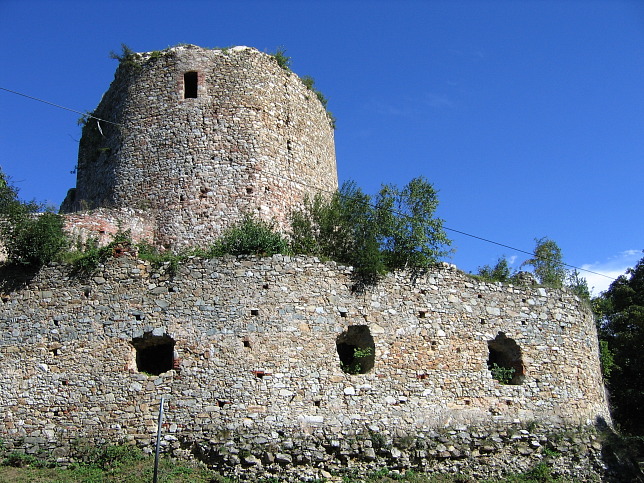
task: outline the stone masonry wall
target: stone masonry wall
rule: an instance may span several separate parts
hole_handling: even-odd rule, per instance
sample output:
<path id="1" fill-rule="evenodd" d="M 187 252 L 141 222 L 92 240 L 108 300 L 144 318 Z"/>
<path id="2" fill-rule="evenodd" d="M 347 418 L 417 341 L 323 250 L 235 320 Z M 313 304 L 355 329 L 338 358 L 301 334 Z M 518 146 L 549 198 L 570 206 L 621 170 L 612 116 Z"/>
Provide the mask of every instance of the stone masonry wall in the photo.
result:
<path id="1" fill-rule="evenodd" d="M 157 52 L 140 54 L 120 63 L 114 80 L 93 115 L 110 122 L 88 121 L 84 128 L 79 150 L 76 190 L 71 190 L 62 207 L 65 212 L 104 207 L 123 207 L 147 210 L 156 217 L 156 239 L 161 246 L 177 247 L 209 244 L 227 227 L 239 220 L 242 213 L 254 214 L 283 228 L 292 209 L 300 205 L 305 195 L 337 190 L 337 176 L 332 126 L 325 110 L 313 91 L 309 90 L 296 75 L 281 68 L 272 56 L 247 47 L 220 50 L 184 45 Z M 185 73 L 196 72 L 196 97 L 185 98 Z"/>
<path id="2" fill-rule="evenodd" d="M 535 421 L 544 425 L 575 426 L 609 418 L 599 367 L 597 339 L 591 314 L 579 299 L 568 291 L 480 282 L 449 266 L 436 267 L 413 282 L 403 273 L 389 275 L 381 284 L 363 293 L 354 293 L 349 268 L 304 257 L 189 259 L 174 276 L 126 256 L 111 261 L 89 280 L 74 279 L 63 266 L 48 266 L 25 287 L 2 297 L 0 315 L 0 438 L 30 452 L 55 449 L 65 455 L 73 438 L 81 437 L 94 442 L 134 441 L 149 446 L 154 435 L 159 398 L 167 398 L 166 446 L 176 451 L 192 451 L 219 464 L 243 464 L 255 467 L 263 463 L 238 449 L 256 445 L 292 464 L 307 445 L 349 451 L 356 437 L 372 442 L 355 450 L 371 462 L 373 441 L 430 434 L 445 427 L 478 428 L 521 427 Z M 498 341 L 512 339 L 520 349 L 521 384 L 502 385 L 492 377 L 487 362 Z M 174 341 L 169 370 L 153 376 L 139 371 L 135 345 L 147 335 L 158 341 Z M 369 339 L 365 333 L 373 338 L 374 358 L 367 373 L 349 374 L 341 368 L 338 343 Z M 514 438 L 529 447 L 531 436 Z M 483 455 L 487 438 L 477 440 Z"/>
<path id="3" fill-rule="evenodd" d="M 64 214 L 64 228 L 72 246 L 79 244 L 83 245 L 90 241 L 95 240 L 99 246 L 104 246 L 113 241 L 115 235 L 120 232 L 128 232 L 133 243 L 146 242 L 153 243 L 155 234 L 156 224 L 154 219 L 147 211 L 123 208 L 119 209 L 100 209 Z"/>

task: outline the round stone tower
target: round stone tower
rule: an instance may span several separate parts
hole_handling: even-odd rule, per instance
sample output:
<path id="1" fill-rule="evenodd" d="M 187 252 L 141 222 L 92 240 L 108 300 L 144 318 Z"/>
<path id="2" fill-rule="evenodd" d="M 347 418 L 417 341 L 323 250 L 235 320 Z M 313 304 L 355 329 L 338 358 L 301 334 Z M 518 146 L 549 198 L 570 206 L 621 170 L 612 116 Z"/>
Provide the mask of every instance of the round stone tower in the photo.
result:
<path id="1" fill-rule="evenodd" d="M 274 220 L 280 228 L 286 228 L 290 211 L 301 203 L 305 195 L 337 190 L 337 178 L 332 121 L 314 92 L 307 88 L 295 74 L 280 67 L 274 57 L 251 48 L 206 49 L 191 45 L 183 45 L 157 52 L 123 55 L 111 86 L 92 115 L 105 121 L 87 120 L 80 140 L 76 190 L 71 190 L 61 209 L 65 212 L 78 211 L 101 207 L 145 209 L 154 220 L 156 243 L 172 248 L 210 243 L 227 227 L 236 222 L 247 212 L 268 221 Z"/>

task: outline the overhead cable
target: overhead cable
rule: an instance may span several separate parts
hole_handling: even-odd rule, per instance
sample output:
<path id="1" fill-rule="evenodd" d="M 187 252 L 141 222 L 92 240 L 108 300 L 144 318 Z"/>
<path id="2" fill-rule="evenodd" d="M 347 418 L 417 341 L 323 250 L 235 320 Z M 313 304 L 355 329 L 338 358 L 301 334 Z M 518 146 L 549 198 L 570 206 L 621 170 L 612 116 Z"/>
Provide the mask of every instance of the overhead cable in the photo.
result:
<path id="1" fill-rule="evenodd" d="M 73 109 L 22 93 L 2 87 L 0 89 L 8 92 L 72 112 L 80 114 L 88 119 L 95 119 L 99 130 L 102 135 L 102 130 L 100 126 L 100 121 L 124 128 L 122 124 L 97 117 L 91 114 Z M 442 226 L 443 229 L 485 242 L 506 248 L 518 252 L 539 258 L 535 253 L 521 249 L 485 238 L 452 228 L 446 226 Z M 278 176 L 291 182 L 312 188 L 316 191 L 325 193 L 331 195 L 335 194 L 334 192 L 322 189 L 319 187 L 308 184 L 300 180 L 297 180 L 268 172 L 263 172 L 276 178 Z M 600 273 L 566 263 L 561 262 L 561 265 L 588 273 L 607 278 L 612 280 L 616 280 L 616 278 Z M 403 218 L 411 218 L 410 216 L 392 209 L 390 209 L 391 213 Z M 337 191 L 340 196 L 348 197 L 348 196 Z M 368 205 L 375 208 L 375 204 Z"/>

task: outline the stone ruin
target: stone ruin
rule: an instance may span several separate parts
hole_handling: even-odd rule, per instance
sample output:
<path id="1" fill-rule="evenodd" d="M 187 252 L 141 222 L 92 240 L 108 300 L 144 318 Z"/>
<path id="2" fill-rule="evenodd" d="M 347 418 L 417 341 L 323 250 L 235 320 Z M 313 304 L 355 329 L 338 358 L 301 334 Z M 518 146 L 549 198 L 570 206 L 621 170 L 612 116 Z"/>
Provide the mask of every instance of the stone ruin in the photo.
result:
<path id="1" fill-rule="evenodd" d="M 413 279 L 406 273 L 392 273 L 376 286 L 356 291 L 351 268 L 307 257 L 188 259 L 175 274 L 166 267 L 155 267 L 128 254 L 110 260 L 88 279 L 73 277 L 63 265 L 44 267 L 34 279 L 3 294 L 0 306 L 0 436 L 8 448 L 70 460 L 77 439 L 95 444 L 124 442 L 154 448 L 159 398 L 167 400 L 162 449 L 177 456 L 196 457 L 243 480 L 278 474 L 294 480 L 327 477 L 331 472 L 382 467 L 452 472 L 466 470 L 485 478 L 525 469 L 546 458 L 564 475 L 589 478 L 602 472 L 601 445 L 590 429 L 596 421 L 610 421 L 600 369 L 595 322 L 586 304 L 570 292 L 527 284 L 518 286 L 480 281 L 444 263 Z M 68 229 L 78 237 L 103 236 L 106 242 L 117 227 L 171 249 L 208 243 L 245 213 L 253 213 L 284 227 L 289 213 L 308 194 L 337 189 L 332 126 L 323 106 L 296 75 L 281 68 L 271 56 L 243 47 L 219 51 L 183 46 L 124 59 L 97 109 L 84 127 L 79 153 L 77 185 L 64 202 Z"/>

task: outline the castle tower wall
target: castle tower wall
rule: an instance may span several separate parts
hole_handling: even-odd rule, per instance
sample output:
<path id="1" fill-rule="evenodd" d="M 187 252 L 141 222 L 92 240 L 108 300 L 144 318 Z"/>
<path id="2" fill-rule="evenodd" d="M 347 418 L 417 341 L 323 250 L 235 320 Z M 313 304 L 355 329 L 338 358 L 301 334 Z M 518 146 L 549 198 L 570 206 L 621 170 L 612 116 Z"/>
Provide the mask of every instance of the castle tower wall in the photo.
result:
<path id="1" fill-rule="evenodd" d="M 304 86 L 297 76 L 281 68 L 273 57 L 245 46 L 226 50 L 211 50 L 188 45 L 151 53 L 135 54 L 121 61 L 114 80 L 93 115 L 116 124 L 90 119 L 85 126 L 80 144 L 75 197 L 64 204 L 65 211 L 102 207 L 147 209 L 156 220 L 158 243 L 172 247 L 207 244 L 245 213 L 253 214 L 284 228 L 291 210 L 299 205 L 305 195 L 337 190 L 337 177 L 331 121 L 315 93 Z"/>

